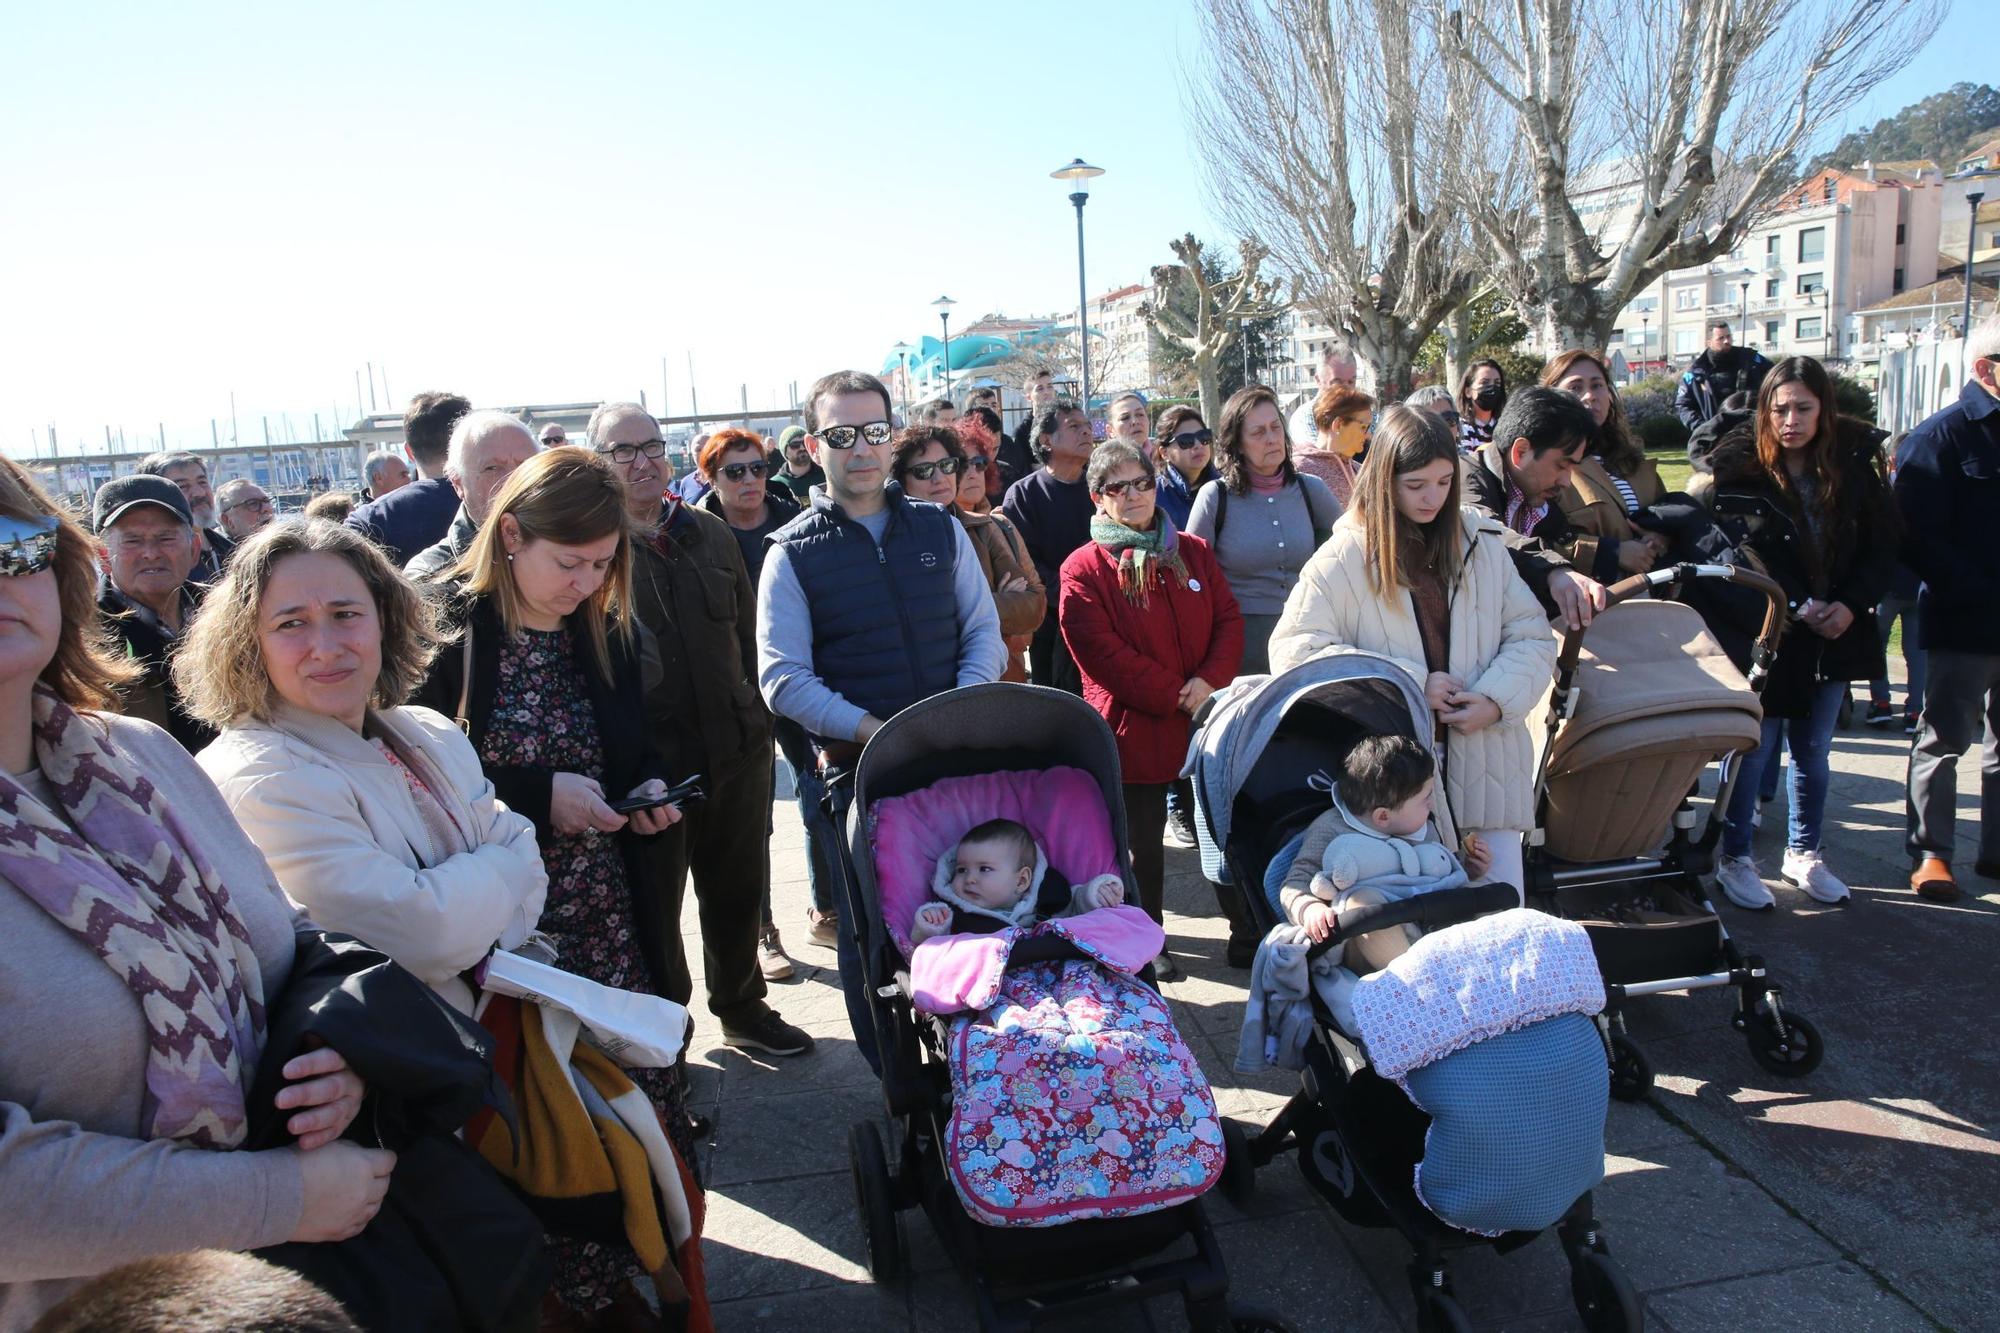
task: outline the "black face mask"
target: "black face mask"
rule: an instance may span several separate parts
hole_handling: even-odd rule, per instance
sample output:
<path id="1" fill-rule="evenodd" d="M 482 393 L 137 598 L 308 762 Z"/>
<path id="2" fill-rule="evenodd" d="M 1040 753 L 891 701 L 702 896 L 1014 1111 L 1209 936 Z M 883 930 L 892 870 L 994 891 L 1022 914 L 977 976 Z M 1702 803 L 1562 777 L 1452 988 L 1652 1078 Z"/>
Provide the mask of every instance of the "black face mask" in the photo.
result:
<path id="1" fill-rule="evenodd" d="M 1487 385 L 1479 389 L 1472 400 L 1480 410 L 1490 413 L 1498 411 L 1504 404 L 1506 394 L 1504 389 L 1496 385 Z"/>

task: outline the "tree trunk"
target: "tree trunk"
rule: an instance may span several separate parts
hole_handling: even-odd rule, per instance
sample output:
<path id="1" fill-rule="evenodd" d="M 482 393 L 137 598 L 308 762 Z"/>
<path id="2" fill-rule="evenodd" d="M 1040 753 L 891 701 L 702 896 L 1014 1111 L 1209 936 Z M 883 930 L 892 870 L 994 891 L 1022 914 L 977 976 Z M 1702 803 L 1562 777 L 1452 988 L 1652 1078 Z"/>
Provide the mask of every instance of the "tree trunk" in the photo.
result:
<path id="1" fill-rule="evenodd" d="M 1398 329 L 1379 333 L 1364 329 L 1354 341 L 1357 360 L 1367 367 L 1378 412 L 1400 402 L 1412 391 L 1414 376 L 1414 361 L 1422 340 L 1408 338 L 1406 330 Z"/>
<path id="2" fill-rule="evenodd" d="M 1212 431 L 1219 421 L 1223 403 L 1217 357 L 1198 351 L 1193 358 L 1199 389 L 1200 408 L 1203 420 Z"/>
<path id="3" fill-rule="evenodd" d="M 1446 388 L 1455 390 L 1471 357 L 1473 335 L 1471 311 L 1467 302 L 1456 309 L 1448 316 L 1444 326 L 1444 353 L 1442 363 L 1442 383 Z"/>

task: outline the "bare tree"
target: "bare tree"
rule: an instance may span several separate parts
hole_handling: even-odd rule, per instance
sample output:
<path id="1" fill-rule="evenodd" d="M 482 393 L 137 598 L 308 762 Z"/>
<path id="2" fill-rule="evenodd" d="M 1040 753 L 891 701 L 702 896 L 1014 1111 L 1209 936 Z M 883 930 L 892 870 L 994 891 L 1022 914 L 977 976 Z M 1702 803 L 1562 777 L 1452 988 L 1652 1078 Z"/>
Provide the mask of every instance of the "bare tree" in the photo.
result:
<path id="1" fill-rule="evenodd" d="M 1492 275 L 1548 347 L 1603 346 L 1626 303 L 1664 273 L 1728 254 L 1793 180 L 1802 154 L 1868 91 L 1919 52 L 1942 18 L 1945 0 L 1643 0 L 1594 6 L 1578 0 L 1428 0 L 1425 20 L 1452 67 L 1447 81 L 1476 80 L 1502 109 L 1471 142 L 1510 145 L 1495 167 L 1484 150 L 1459 156 L 1452 197 L 1491 255 Z"/>
<path id="2" fill-rule="evenodd" d="M 1201 0 L 1201 58 L 1187 76 L 1186 99 L 1209 194 L 1221 215 L 1241 234 L 1261 238 L 1297 302 L 1348 339 L 1382 394 L 1406 393 L 1415 353 L 1440 319 L 1466 299 L 1475 281 L 1470 230 L 1443 205 L 1437 182 L 1455 154 L 1486 150 L 1482 136 L 1466 133 L 1482 114 L 1484 87 L 1444 61 L 1431 30 L 1408 5 L 1392 0 Z"/>
<path id="3" fill-rule="evenodd" d="M 1268 252 L 1260 242 L 1247 238 L 1239 244 L 1239 265 L 1234 273 L 1217 277 L 1201 243 L 1191 233 L 1169 243 L 1179 263 L 1156 266 L 1152 271 L 1154 297 L 1140 308 L 1140 315 L 1163 341 L 1190 358 L 1197 382 L 1204 421 L 1216 421 L 1221 411 L 1220 366 L 1237 345 L 1245 323 L 1279 313 L 1272 284 L 1258 274 Z M 1191 294 L 1191 300 L 1175 298 Z"/>

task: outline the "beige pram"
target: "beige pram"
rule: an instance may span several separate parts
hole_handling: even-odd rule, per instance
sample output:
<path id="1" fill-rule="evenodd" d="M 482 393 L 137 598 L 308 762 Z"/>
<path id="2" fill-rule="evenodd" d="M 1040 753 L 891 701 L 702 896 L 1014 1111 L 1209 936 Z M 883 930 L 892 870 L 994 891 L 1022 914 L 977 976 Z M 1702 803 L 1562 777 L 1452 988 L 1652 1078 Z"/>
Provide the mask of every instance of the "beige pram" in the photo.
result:
<path id="1" fill-rule="evenodd" d="M 1802 1076 L 1818 1065 L 1822 1052 L 1818 1030 L 1783 1003 L 1759 956 L 1741 954 L 1710 903 L 1704 879 L 1712 872 L 1725 809 L 1743 756 L 1759 745 L 1762 715 L 1758 694 L 1785 622 L 1786 606 L 1780 587 L 1754 571 L 1734 566 L 1685 564 L 1624 580 L 1609 590 L 1609 605 L 1585 631 L 1565 635 L 1537 781 L 1537 829 L 1528 842 L 1525 880 L 1531 905 L 1583 924 L 1592 940 L 1610 997 L 1601 1023 L 1611 1064 L 1613 1095 L 1630 1101 L 1644 1095 L 1653 1081 L 1649 1061 L 1625 1030 L 1622 1003 L 1631 997 L 1728 985 L 1737 988 L 1740 1000 L 1731 1020 L 1759 1065 L 1784 1076 Z M 1690 605 L 1664 598 L 1696 579 L 1725 580 L 1765 596 L 1766 608 L 1746 679 Z M 1722 765 L 1707 825 L 1697 838 L 1692 796 L 1707 765 Z"/>

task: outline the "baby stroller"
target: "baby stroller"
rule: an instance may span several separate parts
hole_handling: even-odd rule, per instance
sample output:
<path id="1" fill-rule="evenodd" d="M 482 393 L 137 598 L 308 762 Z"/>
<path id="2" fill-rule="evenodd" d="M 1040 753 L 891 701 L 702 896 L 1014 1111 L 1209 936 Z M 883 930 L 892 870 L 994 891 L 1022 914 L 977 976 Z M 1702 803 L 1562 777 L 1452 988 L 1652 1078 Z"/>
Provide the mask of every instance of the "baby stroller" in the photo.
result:
<path id="1" fill-rule="evenodd" d="M 1739 999 L 1731 1019 L 1759 1066 L 1784 1077 L 1802 1077 L 1817 1067 L 1823 1052 L 1818 1029 L 1783 1000 L 1761 957 L 1740 952 L 1710 902 L 1703 878 L 1712 872 L 1726 808 L 1742 758 L 1759 744 L 1762 715 L 1757 696 L 1785 625 L 1786 601 L 1780 586 L 1753 570 L 1739 566 L 1682 564 L 1626 579 L 1608 590 L 1608 605 L 1586 630 L 1564 635 L 1537 783 L 1537 833 L 1524 851 L 1530 903 L 1585 926 L 1607 985 L 1606 1033 L 1612 1053 L 1612 1096 L 1634 1101 L 1652 1086 L 1651 1063 L 1625 1030 L 1623 1003 L 1633 997 L 1722 986 L 1736 987 Z M 1761 598 L 1762 624 L 1750 649 L 1748 676 L 1738 670 L 1693 606 L 1665 597 L 1693 590 L 1712 608 L 1720 596 Z M 1698 837 L 1689 797 L 1706 765 L 1722 761 L 1710 818 Z"/>
<path id="2" fill-rule="evenodd" d="M 1264 930 L 1278 923 L 1278 914 L 1262 887 L 1273 858 L 1329 806 L 1328 783 L 1356 742 L 1371 735 L 1400 734 L 1427 742 L 1432 723 L 1420 686 L 1393 662 L 1371 653 L 1326 654 L 1272 677 L 1249 679 L 1219 695 L 1195 737 L 1190 755 L 1204 873 L 1238 888 L 1246 909 Z M 1425 1156 L 1430 1119 L 1396 1084 L 1373 1070 L 1359 1040 L 1341 1029 L 1329 1008 L 1315 994 L 1313 1031 L 1305 1046 L 1301 1088 L 1254 1139 L 1232 1124 L 1224 1130 L 1230 1151 L 1222 1188 L 1234 1200 L 1254 1191 L 1254 1172 L 1282 1152 L 1295 1149 L 1301 1174 L 1350 1224 L 1400 1230 L 1415 1252 L 1407 1271 L 1421 1330 L 1451 1332 L 1471 1327 L 1453 1292 L 1446 1261 L 1452 1252 L 1486 1244 L 1506 1253 L 1533 1240 L 1537 1231 L 1484 1236 L 1449 1225 L 1424 1203 L 1412 1175 Z M 1605 1245 L 1587 1190 L 1572 1202 L 1555 1227 L 1569 1262 L 1574 1302 L 1593 1330 L 1636 1330 L 1644 1321 L 1635 1291 Z M 1327 946 L 1369 931 L 1412 923 L 1428 933 L 1518 906 L 1517 889 L 1500 884 L 1449 888 L 1382 905 L 1341 912 Z M 1437 833 L 1450 846 L 1457 842 L 1448 807 L 1436 806 Z"/>
<path id="3" fill-rule="evenodd" d="M 908 933 L 885 913 L 885 900 L 906 913 L 912 904 L 911 874 L 928 884 L 927 865 L 978 819 L 1015 817 L 1047 844 L 1049 866 L 1095 857 L 1132 886 L 1117 750 L 1105 722 L 1079 699 L 1060 690 L 993 683 L 956 690 L 912 705 L 883 726 L 862 752 L 849 783 L 837 783 L 830 798 L 842 841 L 831 859 L 846 897 L 841 929 L 857 929 L 868 1011 L 880 1051 L 882 1089 L 893 1129 L 888 1144 L 873 1121 L 853 1125 L 849 1140 L 852 1175 L 874 1278 L 891 1281 L 903 1268 L 898 1211 L 920 1206 L 973 1290 L 980 1330 L 1028 1329 L 1041 1320 L 1178 1292 L 1195 1330 L 1283 1330 L 1276 1318 L 1229 1308 L 1223 1258 L 1199 1197 L 1222 1170 L 1221 1127 L 1204 1079 L 1185 1105 L 1206 1099 L 1206 1145 L 1178 1132 L 1133 1132 L 1130 1161 L 1155 1164 L 1181 1151 L 1171 1187 L 1123 1195 L 1103 1207 L 1074 1207 L 1061 1198 L 1038 1213 L 1008 1192 L 967 1193 L 998 1170 L 986 1147 L 1005 1160 L 1027 1132 L 994 1119 L 992 1136 L 971 1140 L 954 1118 L 955 1088 L 967 1086 L 966 1061 L 995 1046 L 971 1047 L 969 1019 L 939 1017 L 917 1008 L 921 985 L 904 953 Z M 1078 963 L 1080 973 L 1097 973 L 1096 962 L 1066 935 L 1052 931 L 1017 938 L 1005 963 L 1004 985 L 1024 969 Z M 1146 1012 L 1152 1048 L 1182 1047 L 1151 978 L 1148 952 L 1136 978 L 1106 974 L 1126 1002 Z M 1104 1108 L 1110 1118 L 1161 1105 L 1161 1065 L 1134 1058 L 1146 1088 Z M 1016 1165 L 1061 1176 L 1061 1166 L 1039 1159 Z M 959 1108 L 969 1118 L 981 1113 L 980 1098 L 968 1092 Z M 966 1200 L 977 1197 L 997 1216 L 975 1217 Z"/>

